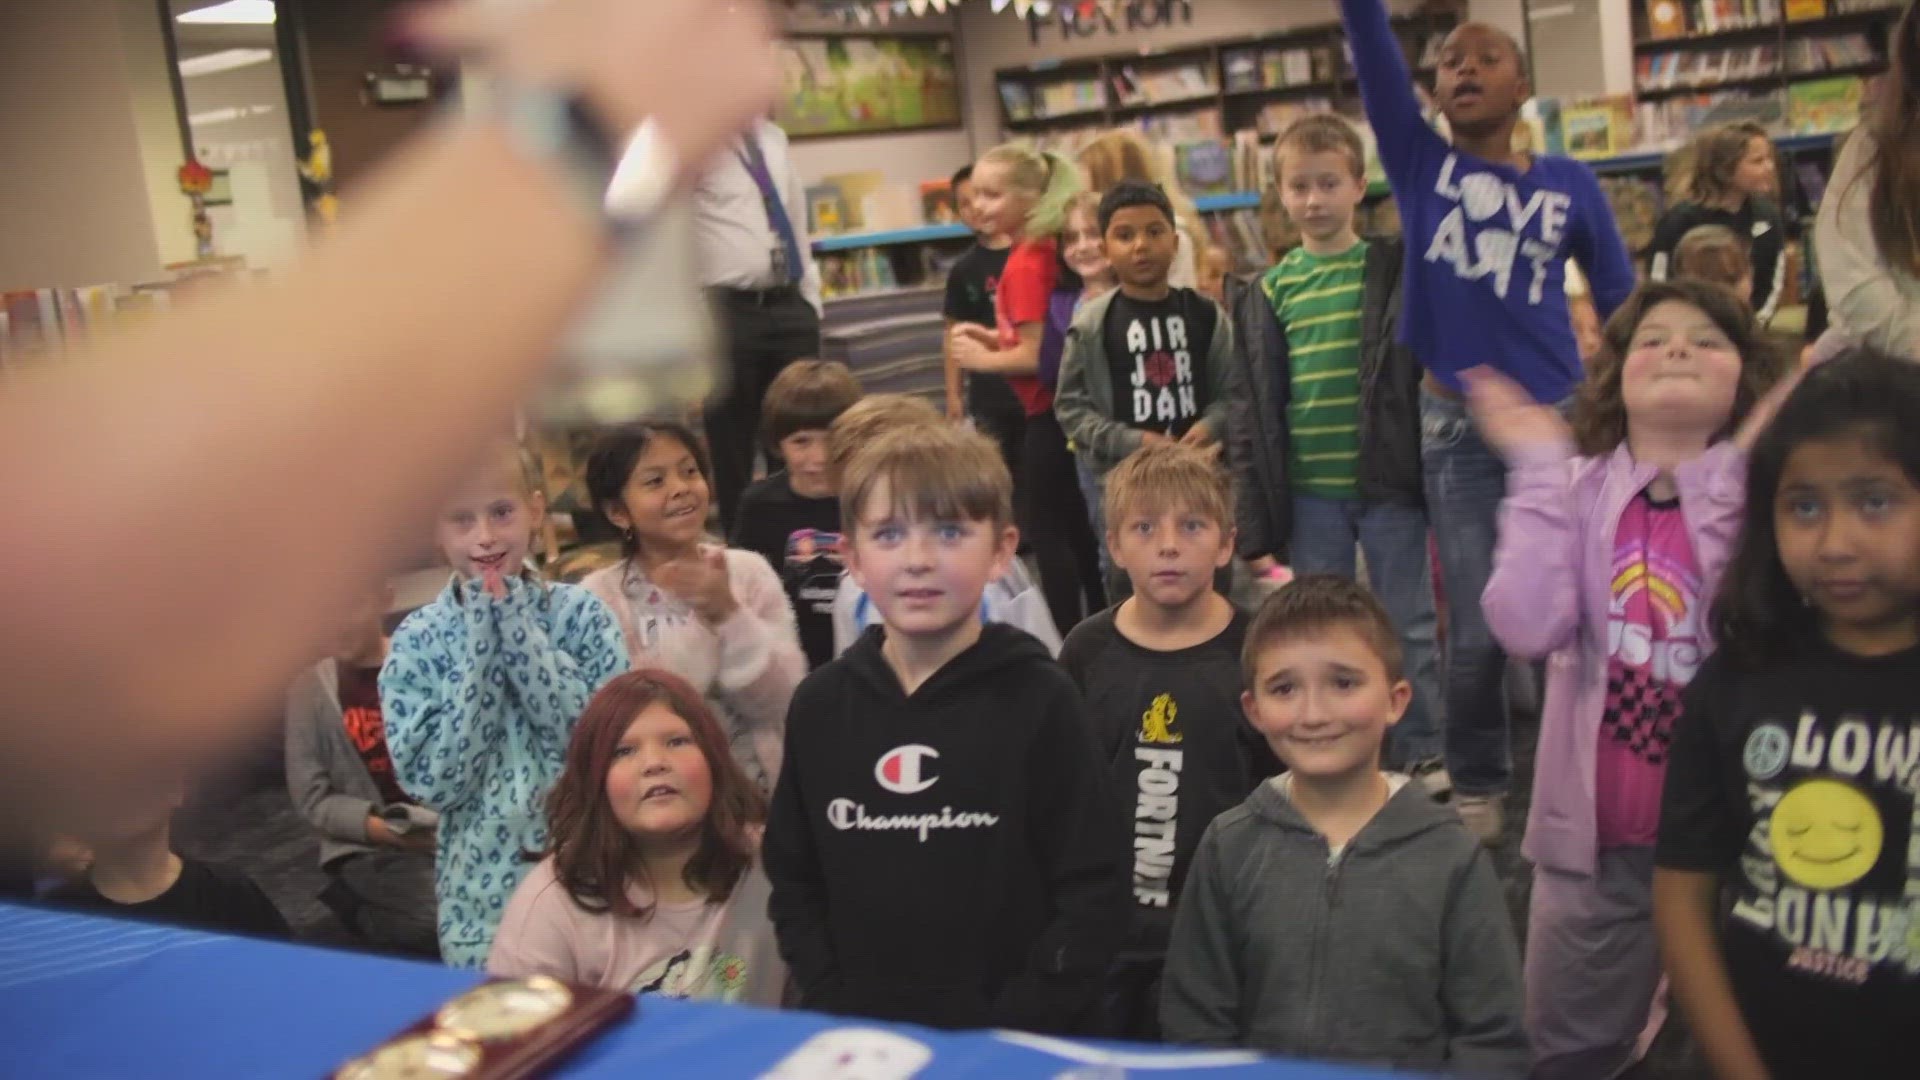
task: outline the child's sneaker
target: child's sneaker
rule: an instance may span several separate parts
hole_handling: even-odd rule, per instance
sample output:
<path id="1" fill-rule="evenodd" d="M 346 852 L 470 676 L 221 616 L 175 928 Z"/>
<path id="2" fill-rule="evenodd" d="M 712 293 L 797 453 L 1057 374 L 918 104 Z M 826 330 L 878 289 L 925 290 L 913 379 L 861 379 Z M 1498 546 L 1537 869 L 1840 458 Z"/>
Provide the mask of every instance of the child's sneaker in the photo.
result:
<path id="1" fill-rule="evenodd" d="M 1465 825 L 1484 845 L 1491 846 L 1499 841 L 1504 831 L 1504 814 L 1501 797 L 1496 795 L 1458 795 L 1452 800 L 1452 804 Z"/>

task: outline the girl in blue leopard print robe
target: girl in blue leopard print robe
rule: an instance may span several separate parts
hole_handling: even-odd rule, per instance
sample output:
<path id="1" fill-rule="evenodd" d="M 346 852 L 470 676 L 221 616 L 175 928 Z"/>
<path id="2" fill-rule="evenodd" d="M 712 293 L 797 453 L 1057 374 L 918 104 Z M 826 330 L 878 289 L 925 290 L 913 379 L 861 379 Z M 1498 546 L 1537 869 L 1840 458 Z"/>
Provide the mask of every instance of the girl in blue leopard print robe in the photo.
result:
<path id="1" fill-rule="evenodd" d="M 544 801 L 560 772 L 574 723 L 596 689 L 629 666 L 622 636 L 605 604 L 578 586 L 546 583 L 521 569 L 544 507 L 519 469 L 496 468 L 447 506 L 436 525 L 438 543 L 457 573 L 437 599 L 402 621 L 379 679 L 387 743 L 398 781 L 411 797 L 440 813 L 436 858 L 439 943 L 446 964 L 475 969 L 483 965 L 505 904 L 531 865 L 524 854 L 546 848 Z"/>

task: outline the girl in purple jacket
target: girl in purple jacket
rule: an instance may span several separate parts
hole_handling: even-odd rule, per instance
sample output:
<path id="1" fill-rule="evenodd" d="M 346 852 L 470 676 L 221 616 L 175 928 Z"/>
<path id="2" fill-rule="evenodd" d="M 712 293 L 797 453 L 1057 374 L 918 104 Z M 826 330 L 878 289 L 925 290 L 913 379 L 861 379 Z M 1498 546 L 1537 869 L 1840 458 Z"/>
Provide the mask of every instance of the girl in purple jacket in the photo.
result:
<path id="1" fill-rule="evenodd" d="M 1652 921 L 1651 884 L 1666 752 L 1684 688 L 1710 648 L 1705 613 L 1742 520 L 1746 450 L 1782 397 L 1768 392 L 1783 368 L 1743 302 L 1715 285 L 1649 282 L 1634 293 L 1606 325 L 1605 342 L 1576 398 L 1570 422 L 1488 367 L 1466 372 L 1475 422 L 1510 470 L 1491 578 L 1481 599 L 1485 618 L 1501 645 L 1517 657 L 1551 656 L 1524 854 L 1535 866 L 1525 964 L 1526 1016 L 1538 1077 L 1610 1077 L 1636 1059 L 1663 1016 L 1652 1015 L 1661 969 Z"/>

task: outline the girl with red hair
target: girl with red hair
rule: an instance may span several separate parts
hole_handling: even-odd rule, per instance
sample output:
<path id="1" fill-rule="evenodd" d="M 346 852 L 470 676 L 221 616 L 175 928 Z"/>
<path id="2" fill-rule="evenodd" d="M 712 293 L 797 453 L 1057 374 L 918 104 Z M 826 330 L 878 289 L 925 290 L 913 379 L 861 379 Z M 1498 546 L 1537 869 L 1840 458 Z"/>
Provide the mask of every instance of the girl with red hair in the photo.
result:
<path id="1" fill-rule="evenodd" d="M 765 911 L 769 889 L 757 857 L 767 804 L 730 752 L 727 737 L 698 692 L 682 678 L 661 669 L 633 671 L 611 680 L 587 705 L 574 731 L 561 776 L 548 799 L 550 848 L 514 893 L 505 911 L 486 967 L 503 976 L 549 975 L 572 983 L 684 997 L 778 1006 L 786 976 Z"/>

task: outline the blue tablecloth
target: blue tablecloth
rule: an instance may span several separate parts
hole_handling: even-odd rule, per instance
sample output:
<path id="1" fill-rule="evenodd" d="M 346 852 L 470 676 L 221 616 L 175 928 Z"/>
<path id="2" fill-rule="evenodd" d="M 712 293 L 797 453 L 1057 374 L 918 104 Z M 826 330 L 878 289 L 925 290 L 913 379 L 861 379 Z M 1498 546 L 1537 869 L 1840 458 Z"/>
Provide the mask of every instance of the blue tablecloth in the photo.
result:
<path id="1" fill-rule="evenodd" d="M 36 908 L 0 905 L 0 1077 L 317 1078 L 436 1008 L 479 977 L 437 965 L 98 919 Z M 876 1025 L 810 1014 L 692 1003 L 647 997 L 633 1017 L 573 1058 L 563 1072 L 567 1077 L 759 1077 L 823 1031 Z M 1256 1076 L 1303 1080 L 1350 1080 L 1363 1074 L 1321 1066 L 1251 1060 L 1250 1055 L 1181 1053 L 1112 1046 L 1090 1046 L 991 1033 L 952 1034 L 905 1026 L 887 1026 L 932 1052 L 919 1077 L 1012 1080 L 1082 1076 L 1109 1078 L 1125 1074 L 1234 1080 Z"/>

